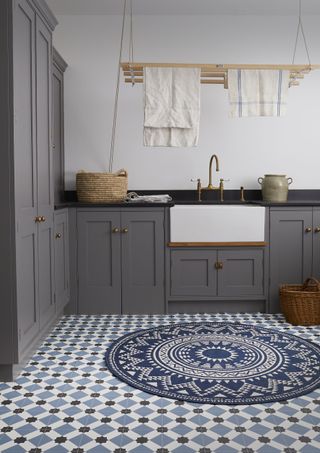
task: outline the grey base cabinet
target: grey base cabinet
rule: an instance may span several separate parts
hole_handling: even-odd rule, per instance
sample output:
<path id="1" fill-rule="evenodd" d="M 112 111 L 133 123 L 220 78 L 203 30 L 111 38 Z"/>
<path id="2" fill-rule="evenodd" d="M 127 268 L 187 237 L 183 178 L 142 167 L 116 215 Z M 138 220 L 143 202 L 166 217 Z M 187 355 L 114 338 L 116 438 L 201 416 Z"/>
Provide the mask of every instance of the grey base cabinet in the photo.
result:
<path id="1" fill-rule="evenodd" d="M 319 279 L 320 277 L 320 209 L 311 207 L 303 208 L 296 208 L 284 208 L 286 209 L 274 208 L 270 208 L 270 246 L 269 291 L 269 304 L 271 313 L 275 313 L 280 312 L 279 291 L 280 284 L 302 284 L 307 277 L 314 276 Z"/>
<path id="2" fill-rule="evenodd" d="M 230 248 L 171 248 L 170 253 L 170 285 L 168 297 L 169 313 L 174 305 L 179 312 L 179 300 L 181 309 L 190 311 L 190 307 L 193 302 L 193 309 L 202 307 L 204 311 L 214 311 L 215 305 L 221 312 L 221 306 L 225 307 L 224 311 L 228 311 L 226 304 L 220 301 L 236 301 L 237 299 L 258 300 L 265 298 L 264 257 L 265 252 L 264 248 L 250 248 L 246 247 Z M 259 302 L 259 306 L 264 305 Z"/>
<path id="3" fill-rule="evenodd" d="M 164 278 L 164 209 L 142 209 L 125 208 L 121 209 L 78 210 L 77 214 L 78 280 L 78 312 L 84 314 L 113 313 L 164 313 L 165 309 Z"/>
<path id="4" fill-rule="evenodd" d="M 54 290 L 54 298 L 57 312 L 61 312 L 69 301 L 70 294 L 69 259 L 69 239 L 68 216 L 68 209 L 62 209 L 54 212 L 54 283 L 55 281 Z"/>

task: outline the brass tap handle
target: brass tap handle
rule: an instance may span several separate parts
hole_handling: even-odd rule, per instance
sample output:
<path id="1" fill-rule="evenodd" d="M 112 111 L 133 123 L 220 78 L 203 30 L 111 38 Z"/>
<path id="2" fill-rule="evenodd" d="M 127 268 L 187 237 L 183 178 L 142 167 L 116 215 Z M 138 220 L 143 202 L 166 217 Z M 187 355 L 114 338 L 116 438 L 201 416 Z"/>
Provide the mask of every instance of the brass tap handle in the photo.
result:
<path id="1" fill-rule="evenodd" d="M 115 227 L 112 229 L 112 233 L 119 233 L 120 229 L 119 231 L 119 228 Z"/>
<path id="2" fill-rule="evenodd" d="M 219 185 L 220 197 L 220 202 L 223 202 L 224 200 L 223 194 L 224 188 L 224 179 L 222 178 L 221 177 Z"/>
<path id="3" fill-rule="evenodd" d="M 244 193 L 244 188 L 242 185 L 240 188 L 240 200 L 241 202 L 245 202 Z"/>
<path id="4" fill-rule="evenodd" d="M 310 233 L 312 230 L 312 228 L 310 227 L 306 227 L 305 230 L 306 233 Z"/>
<path id="5" fill-rule="evenodd" d="M 56 239 L 60 239 L 62 236 L 62 234 L 60 233 L 56 233 L 55 237 Z"/>
<path id="6" fill-rule="evenodd" d="M 201 180 L 202 179 L 198 178 L 195 180 L 196 179 L 191 179 L 191 182 L 197 182 L 197 186 L 198 200 L 199 202 L 203 201 L 201 199 L 201 193 L 202 189 Z"/>
<path id="7" fill-rule="evenodd" d="M 316 227 L 314 231 L 315 233 L 319 233 L 320 231 L 320 227 L 318 227 L 320 226 Z"/>
<path id="8" fill-rule="evenodd" d="M 199 202 L 203 201 L 201 199 L 201 192 L 202 188 L 201 184 L 201 180 L 199 177 L 197 180 L 197 186 L 198 200 Z"/>
<path id="9" fill-rule="evenodd" d="M 128 228 L 126 227 L 122 229 L 122 233 L 128 233 Z"/>

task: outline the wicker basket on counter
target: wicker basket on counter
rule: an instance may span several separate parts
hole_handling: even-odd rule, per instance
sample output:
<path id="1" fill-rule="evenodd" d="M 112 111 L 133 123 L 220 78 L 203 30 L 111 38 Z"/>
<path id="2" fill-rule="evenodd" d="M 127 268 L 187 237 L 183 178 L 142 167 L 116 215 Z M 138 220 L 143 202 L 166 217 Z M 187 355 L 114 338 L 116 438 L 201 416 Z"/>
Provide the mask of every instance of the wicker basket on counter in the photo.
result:
<path id="1" fill-rule="evenodd" d="M 295 325 L 309 326 L 314 325 L 320 325 L 320 283 L 317 279 L 310 277 L 301 285 L 288 284 L 280 286 L 280 299 L 281 309 L 288 323 Z"/>
<path id="2" fill-rule="evenodd" d="M 78 201 L 80 202 L 93 203 L 112 203 L 124 201 L 127 193 L 128 185 L 128 175 L 125 170 L 121 170 L 116 173 L 95 173 L 82 171 L 77 173 L 76 178 L 76 185 Z"/>

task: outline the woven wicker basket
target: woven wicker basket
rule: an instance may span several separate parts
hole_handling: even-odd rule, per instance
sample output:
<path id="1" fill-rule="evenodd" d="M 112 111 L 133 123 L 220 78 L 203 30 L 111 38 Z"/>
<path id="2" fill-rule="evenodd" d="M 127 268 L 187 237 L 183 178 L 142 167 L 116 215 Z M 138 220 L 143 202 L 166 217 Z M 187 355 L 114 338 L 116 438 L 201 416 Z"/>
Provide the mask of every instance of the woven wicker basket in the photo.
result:
<path id="1" fill-rule="evenodd" d="M 94 203 L 111 203 L 124 201 L 127 193 L 128 183 L 128 176 L 126 170 L 121 170 L 117 173 L 95 173 L 80 171 L 76 176 L 76 183 L 78 202 Z"/>
<path id="2" fill-rule="evenodd" d="M 303 285 L 282 285 L 280 288 L 280 302 L 282 311 L 287 321 L 288 322 L 294 325 L 301 325 L 305 326 L 318 325 L 320 324 L 320 282 L 314 278 L 308 278 Z"/>

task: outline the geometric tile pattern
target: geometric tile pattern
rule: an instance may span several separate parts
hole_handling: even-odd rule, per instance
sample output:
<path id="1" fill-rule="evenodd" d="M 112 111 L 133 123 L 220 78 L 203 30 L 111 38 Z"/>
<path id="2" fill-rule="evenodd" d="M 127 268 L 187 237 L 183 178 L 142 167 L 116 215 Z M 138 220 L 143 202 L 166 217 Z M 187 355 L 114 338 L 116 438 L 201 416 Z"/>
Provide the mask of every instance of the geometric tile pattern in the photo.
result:
<path id="1" fill-rule="evenodd" d="M 253 314 L 179 314 L 173 315 L 132 315 L 66 316 L 61 319 L 14 383 L 0 383 L 0 452 L 5 453 L 173 453 L 315 453 L 320 452 L 320 390 L 291 400 L 273 403 L 235 406 L 200 404 L 174 400 L 149 394 L 133 388 L 113 377 L 105 366 L 104 353 L 110 342 L 127 333 L 135 330 L 182 322 L 219 321 L 236 322 L 263 326 L 294 334 L 320 344 L 320 327 L 294 327 L 286 323 L 281 315 Z"/>

